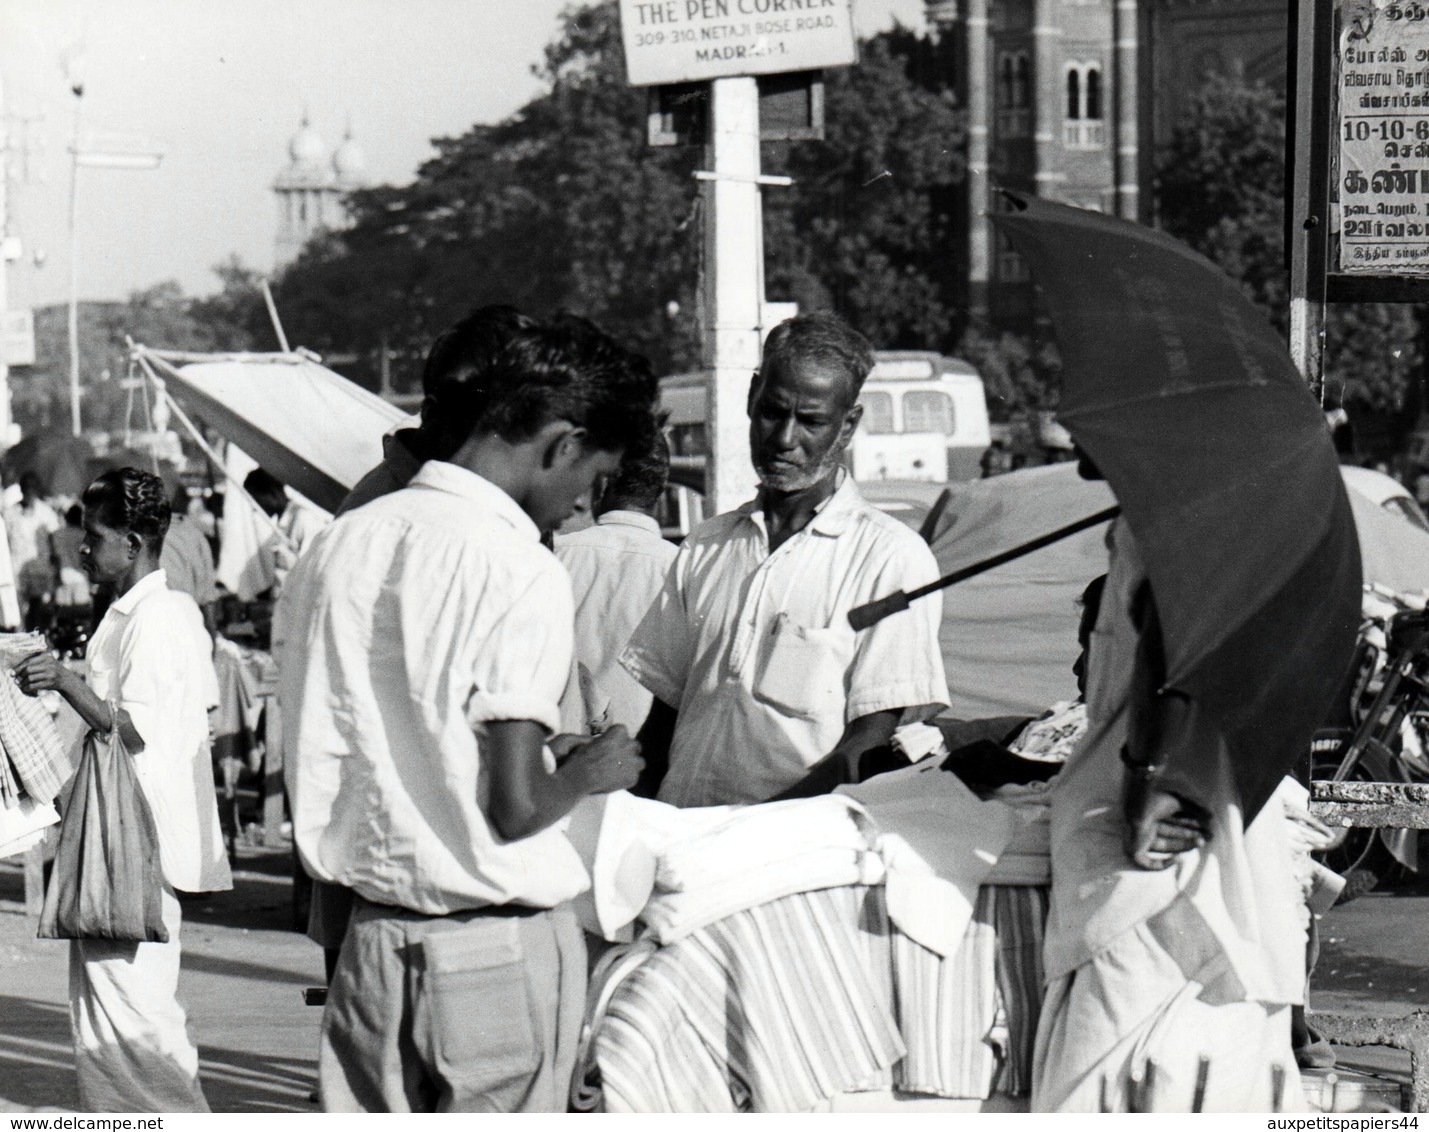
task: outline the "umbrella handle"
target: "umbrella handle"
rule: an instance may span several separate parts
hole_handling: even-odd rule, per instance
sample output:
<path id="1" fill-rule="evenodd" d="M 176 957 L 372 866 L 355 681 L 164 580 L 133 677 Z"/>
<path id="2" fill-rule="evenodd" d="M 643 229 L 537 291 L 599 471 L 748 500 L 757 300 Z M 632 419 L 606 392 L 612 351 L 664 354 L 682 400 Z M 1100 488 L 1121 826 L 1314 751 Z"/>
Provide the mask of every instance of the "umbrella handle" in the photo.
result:
<path id="1" fill-rule="evenodd" d="M 1121 508 L 1113 506 L 954 572 L 910 592 L 898 591 L 869 603 L 853 608 L 847 615 L 850 626 L 856 631 L 867 629 L 888 616 L 907 609 L 912 601 L 988 571 L 1118 516 Z"/>

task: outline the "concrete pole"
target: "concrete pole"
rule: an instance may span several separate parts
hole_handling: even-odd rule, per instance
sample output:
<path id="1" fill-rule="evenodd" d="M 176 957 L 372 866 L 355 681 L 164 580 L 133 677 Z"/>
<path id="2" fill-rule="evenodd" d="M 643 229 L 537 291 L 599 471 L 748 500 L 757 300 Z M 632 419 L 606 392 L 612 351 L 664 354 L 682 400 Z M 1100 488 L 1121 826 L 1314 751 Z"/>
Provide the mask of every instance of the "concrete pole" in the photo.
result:
<path id="1" fill-rule="evenodd" d="M 69 219 L 68 337 L 70 361 L 69 390 L 70 394 L 72 435 L 81 436 L 81 399 L 79 355 L 78 314 L 77 198 L 78 193 L 80 130 L 80 119 L 82 103 L 82 86 L 72 87 L 75 99 Z"/>
<path id="2" fill-rule="evenodd" d="M 1114 88 L 1113 92 L 1116 117 L 1115 142 L 1116 146 L 1115 181 L 1116 214 L 1124 219 L 1135 221 L 1139 219 L 1138 150 L 1138 75 L 1137 0 L 1117 0 L 1113 11 L 1115 49 Z"/>
<path id="3" fill-rule="evenodd" d="M 748 442 L 747 398 L 752 374 L 758 368 L 764 279 L 761 212 L 758 86 L 753 76 L 713 79 L 710 93 L 708 167 L 713 177 L 704 183 L 704 277 L 703 281 L 704 365 L 711 371 L 706 419 L 709 448 L 706 469 L 706 502 L 711 514 L 727 512 L 753 497 L 757 481 L 751 463 Z"/>
<path id="4" fill-rule="evenodd" d="M 975 322 L 987 318 L 992 264 L 992 230 L 988 214 L 991 210 L 990 191 L 990 144 L 989 125 L 991 121 L 988 50 L 989 21 L 987 0 L 967 0 L 968 200 L 969 261 L 968 266 L 969 294 L 969 312 Z"/>

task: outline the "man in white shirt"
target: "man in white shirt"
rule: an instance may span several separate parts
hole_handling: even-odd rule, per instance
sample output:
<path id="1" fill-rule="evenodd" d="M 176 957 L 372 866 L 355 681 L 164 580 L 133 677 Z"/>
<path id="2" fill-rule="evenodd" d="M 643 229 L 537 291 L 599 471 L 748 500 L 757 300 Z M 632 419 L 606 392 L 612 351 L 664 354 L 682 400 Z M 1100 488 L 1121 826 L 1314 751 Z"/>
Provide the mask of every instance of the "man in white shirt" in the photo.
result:
<path id="1" fill-rule="evenodd" d="M 259 548 L 258 557 L 262 576 L 267 579 L 276 597 L 281 591 L 293 564 L 306 550 L 316 536 L 332 520 L 328 514 L 303 499 L 290 495 L 284 484 L 261 467 L 248 474 L 244 481 L 244 489 L 273 521 L 279 535 L 269 535 Z"/>
<path id="2" fill-rule="evenodd" d="M 43 604 L 53 591 L 54 579 L 50 551 L 50 535 L 61 529 L 62 523 L 58 513 L 42 497 L 42 485 L 38 475 L 29 470 L 20 477 L 21 500 L 5 509 L 4 517 L 13 569 L 17 580 L 21 608 L 27 625 L 36 626 L 44 621 Z"/>
<path id="3" fill-rule="evenodd" d="M 562 702 L 563 731 L 582 735 L 617 723 L 636 733 L 649 714 L 652 697 L 619 663 L 619 655 L 660 591 L 677 550 L 663 538 L 654 513 L 669 478 L 669 447 L 661 432 L 653 431 L 648 448 L 627 454 L 614 478 L 606 485 L 594 505 L 595 525 L 556 537 L 555 553 L 570 575 L 575 599 L 575 648 L 578 673 Z"/>
<path id="4" fill-rule="evenodd" d="M 355 890 L 356 904 L 329 991 L 320 1052 L 320 1093 L 327 1111 L 564 1111 L 583 1009 L 586 961 L 582 936 L 568 903 L 590 880 L 564 829 L 566 815 L 580 798 L 631 786 L 642 766 L 637 747 L 621 727 L 583 745 L 561 744 L 562 762 L 545 745 L 559 727 L 558 701 L 570 670 L 573 613 L 569 579 L 539 538 L 570 515 L 575 498 L 617 467 L 623 450 L 649 434 L 656 388 L 649 366 L 586 323 L 568 320 L 514 331 L 493 385 L 471 391 L 487 400 L 467 439 L 447 461 L 427 461 L 408 486 L 358 508 L 320 534 L 291 573 L 274 623 L 294 835 L 304 866 L 316 879 Z"/>
<path id="5" fill-rule="evenodd" d="M 112 586 L 116 595 L 88 645 L 88 683 L 45 652 L 26 659 L 15 670 L 23 692 L 57 689 L 91 728 L 105 734 L 118 727 L 154 821 L 165 888 L 161 904 L 169 941 L 135 943 L 83 938 L 71 942 L 70 976 L 71 1016 L 81 1108 L 101 1112 L 208 1112 L 198 1080 L 198 1052 L 187 1034 L 185 1011 L 176 999 L 180 961 L 181 909 L 173 891 L 206 892 L 232 887 L 219 825 L 208 737 L 208 710 L 217 703 L 217 683 L 211 660 L 211 643 L 196 605 L 188 595 L 169 588 L 158 560 L 171 513 L 161 479 L 138 469 L 124 468 L 101 475 L 83 494 L 85 537 L 80 556 L 93 581 Z"/>
<path id="6" fill-rule="evenodd" d="M 790 791 L 809 794 L 856 778 L 860 756 L 887 743 L 896 725 L 934 715 L 948 700 L 937 633 L 942 605 L 935 595 L 857 634 L 846 616 L 857 605 L 934 580 L 938 567 L 927 545 L 912 531 L 865 502 L 840 462 L 862 415 L 857 396 L 873 364 L 872 348 L 863 337 L 830 314 L 813 314 L 786 321 L 771 333 L 748 396 L 751 454 L 761 485 L 755 501 L 701 524 L 682 545 L 660 595 L 631 640 L 621 662 L 656 698 L 640 739 L 652 771 L 641 788 L 657 786 L 659 799 L 681 806 L 761 802 Z M 660 780 L 658 762 L 668 750 L 668 771 Z"/>

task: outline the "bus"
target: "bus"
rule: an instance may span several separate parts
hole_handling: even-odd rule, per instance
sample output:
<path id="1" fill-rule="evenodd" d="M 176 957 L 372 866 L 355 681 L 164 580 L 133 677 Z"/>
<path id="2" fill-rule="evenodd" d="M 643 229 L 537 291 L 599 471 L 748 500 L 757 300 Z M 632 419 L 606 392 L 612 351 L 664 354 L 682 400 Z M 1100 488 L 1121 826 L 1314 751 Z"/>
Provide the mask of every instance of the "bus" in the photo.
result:
<path id="1" fill-rule="evenodd" d="M 859 398 L 865 410 L 847 457 L 851 472 L 859 484 L 959 482 L 979 478 L 983 454 L 992 441 L 984 387 L 976 369 L 967 362 L 929 351 L 880 351 Z M 672 456 L 672 490 L 666 506 L 665 525 L 670 531 L 686 532 L 705 515 L 702 494 L 705 458 L 708 451 L 706 428 L 708 371 L 670 375 L 661 380 L 661 407 L 669 414 L 668 427 Z"/>

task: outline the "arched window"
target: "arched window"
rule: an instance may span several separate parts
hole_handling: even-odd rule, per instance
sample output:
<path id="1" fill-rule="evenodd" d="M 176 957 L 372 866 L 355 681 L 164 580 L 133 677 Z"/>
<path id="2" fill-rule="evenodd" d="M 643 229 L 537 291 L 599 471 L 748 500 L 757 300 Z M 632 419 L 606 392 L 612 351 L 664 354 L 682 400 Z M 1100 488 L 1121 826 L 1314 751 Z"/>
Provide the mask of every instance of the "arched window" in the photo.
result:
<path id="1" fill-rule="evenodd" d="M 1105 96 L 1102 67 L 1098 62 L 1068 62 L 1066 73 L 1066 113 L 1064 121 L 1063 142 L 1065 148 L 1084 150 L 1104 148 L 1106 141 L 1104 119 Z"/>
<path id="2" fill-rule="evenodd" d="M 1002 52 L 999 58 L 997 85 L 997 104 L 1000 109 L 1015 107 L 1014 66 L 1013 55 L 1009 52 Z"/>
<path id="3" fill-rule="evenodd" d="M 1030 89 L 1030 71 L 1027 51 L 1003 51 L 998 54 L 996 81 L 996 134 L 1002 140 L 1028 137 L 1031 133 Z"/>

